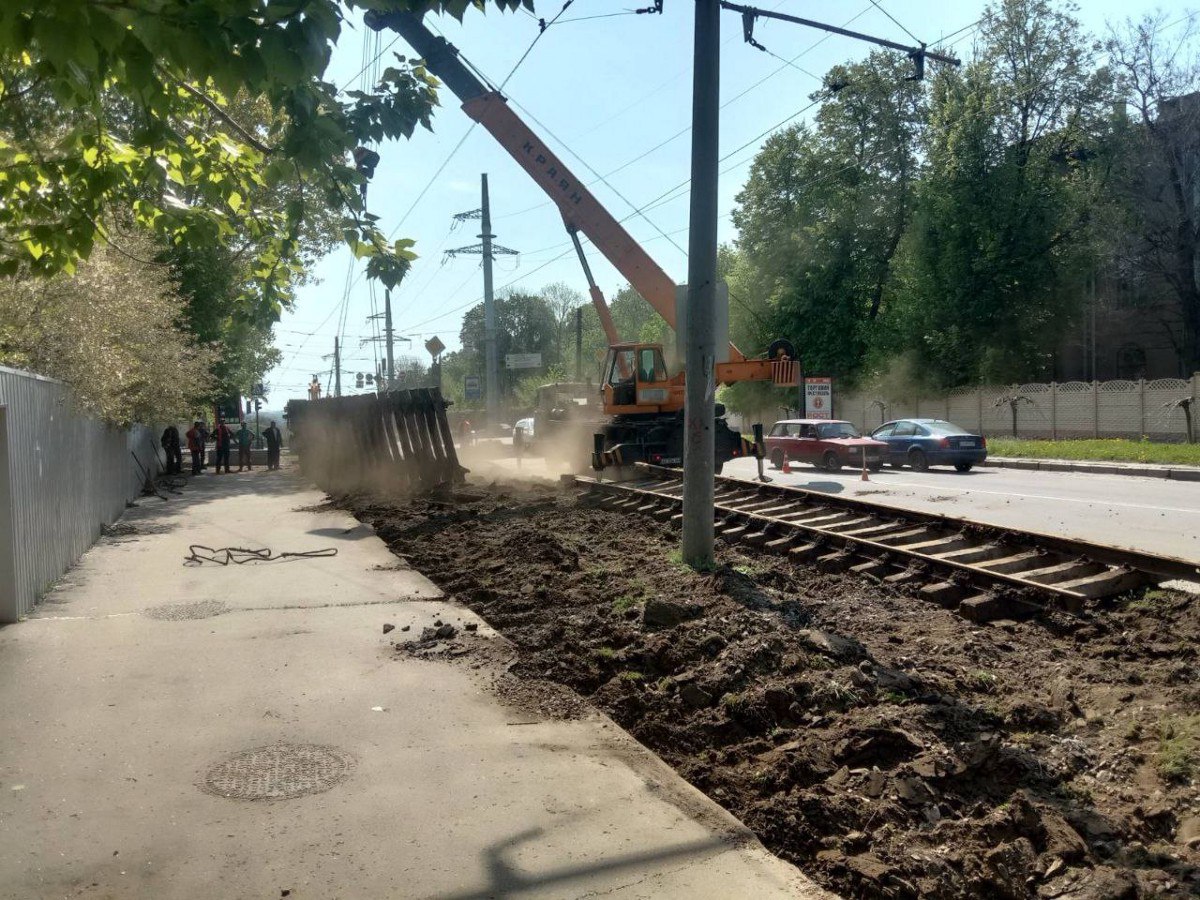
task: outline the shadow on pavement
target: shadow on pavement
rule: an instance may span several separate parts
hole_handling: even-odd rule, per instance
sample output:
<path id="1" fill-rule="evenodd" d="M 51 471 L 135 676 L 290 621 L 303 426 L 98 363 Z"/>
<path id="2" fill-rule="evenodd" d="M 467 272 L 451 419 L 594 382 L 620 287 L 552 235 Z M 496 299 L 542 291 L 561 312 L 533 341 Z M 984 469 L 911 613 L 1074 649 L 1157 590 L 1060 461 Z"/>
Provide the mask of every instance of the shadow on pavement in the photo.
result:
<path id="1" fill-rule="evenodd" d="M 516 896 L 525 892 L 557 884 L 562 884 L 602 873 L 626 869 L 645 875 L 647 864 L 675 859 L 681 860 L 708 855 L 715 851 L 724 851 L 731 847 L 729 840 L 716 836 L 701 840 L 653 850 L 610 857 L 599 861 L 555 869 L 535 874 L 526 874 L 515 869 L 504 857 L 509 850 L 535 839 L 545 831 L 541 828 L 533 828 L 519 833 L 488 848 L 482 853 L 488 874 L 488 883 L 478 889 L 443 896 L 443 900 L 483 900 Z"/>

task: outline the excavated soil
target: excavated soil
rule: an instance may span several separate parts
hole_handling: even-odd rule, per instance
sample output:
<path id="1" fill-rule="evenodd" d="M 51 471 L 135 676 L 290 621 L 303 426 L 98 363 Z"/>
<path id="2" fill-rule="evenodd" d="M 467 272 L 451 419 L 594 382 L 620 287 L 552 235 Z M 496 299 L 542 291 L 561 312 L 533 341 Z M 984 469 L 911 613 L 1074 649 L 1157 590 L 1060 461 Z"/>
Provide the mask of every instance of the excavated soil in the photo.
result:
<path id="1" fill-rule="evenodd" d="M 849 897 L 1122 898 L 1192 896 L 1200 893 L 1200 682 L 1197 667 L 1200 610 L 1193 596 L 1156 590 L 1091 608 L 1079 619 L 1051 616 L 979 626 L 913 596 L 851 575 L 827 574 L 737 546 L 719 546 L 720 570 L 698 574 L 678 563 L 678 532 L 663 523 L 594 509 L 548 486 L 494 485 L 416 499 L 341 498 L 400 555 L 485 619 L 519 649 L 512 671 L 531 690 L 559 697 L 567 686 L 600 708 L 758 834 L 764 844 L 830 888 Z"/>

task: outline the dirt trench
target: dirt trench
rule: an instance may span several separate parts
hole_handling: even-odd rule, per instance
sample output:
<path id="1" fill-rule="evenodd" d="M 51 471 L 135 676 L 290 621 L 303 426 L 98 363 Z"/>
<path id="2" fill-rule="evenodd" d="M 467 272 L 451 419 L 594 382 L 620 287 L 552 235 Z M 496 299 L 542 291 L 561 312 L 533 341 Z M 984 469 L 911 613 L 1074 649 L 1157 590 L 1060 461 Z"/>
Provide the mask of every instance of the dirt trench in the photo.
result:
<path id="1" fill-rule="evenodd" d="M 496 484 L 410 500 L 338 499 L 414 566 L 512 641 L 520 651 L 513 672 L 550 695 L 567 686 L 602 710 L 757 833 L 765 845 L 834 891 L 853 898 L 1120 898 L 1200 895 L 1200 677 L 1197 666 L 1200 610 L 1193 596 L 1155 590 L 1089 609 L 1080 620 L 1056 616 L 979 626 L 903 591 L 850 575 L 826 574 L 745 548 L 719 545 L 720 569 L 696 574 L 677 561 L 678 532 L 663 523 L 595 509 L 546 485 Z"/>

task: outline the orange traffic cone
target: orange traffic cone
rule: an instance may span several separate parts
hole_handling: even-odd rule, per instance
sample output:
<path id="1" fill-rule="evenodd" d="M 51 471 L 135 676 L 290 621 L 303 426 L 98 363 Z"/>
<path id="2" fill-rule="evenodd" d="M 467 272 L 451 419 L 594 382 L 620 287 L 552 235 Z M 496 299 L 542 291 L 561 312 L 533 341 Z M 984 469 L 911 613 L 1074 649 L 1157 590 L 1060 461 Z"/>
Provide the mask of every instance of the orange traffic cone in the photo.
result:
<path id="1" fill-rule="evenodd" d="M 869 482 L 869 478 L 866 460 L 865 448 L 862 453 L 862 467 L 860 480 L 864 482 Z"/>
<path id="2" fill-rule="evenodd" d="M 782 472 L 785 474 L 790 474 L 791 472 L 788 455 L 785 453 L 783 457 Z"/>

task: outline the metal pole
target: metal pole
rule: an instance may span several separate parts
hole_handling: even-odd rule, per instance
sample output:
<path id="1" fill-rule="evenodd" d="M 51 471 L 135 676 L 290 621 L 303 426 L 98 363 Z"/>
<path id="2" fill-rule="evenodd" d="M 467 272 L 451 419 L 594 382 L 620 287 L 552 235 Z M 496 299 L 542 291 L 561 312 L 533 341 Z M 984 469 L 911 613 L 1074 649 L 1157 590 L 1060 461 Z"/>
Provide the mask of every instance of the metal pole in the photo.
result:
<path id="1" fill-rule="evenodd" d="M 715 371 L 715 313 L 717 268 L 720 0 L 696 0 L 695 9 L 692 146 L 687 314 L 685 341 L 685 368 L 686 372 L 682 552 L 684 562 L 697 569 L 714 566 Z"/>
<path id="2" fill-rule="evenodd" d="M 339 339 L 335 336 L 334 349 L 334 376 L 335 390 L 334 397 L 341 397 L 341 375 Z"/>
<path id="3" fill-rule="evenodd" d="M 386 349 L 386 386 L 389 391 L 394 387 L 394 354 L 393 350 L 394 338 L 392 319 L 392 311 L 389 288 L 385 292 L 385 327 Z"/>
<path id="4" fill-rule="evenodd" d="M 575 377 L 577 382 L 582 381 L 582 307 L 576 308 L 575 325 Z"/>
<path id="5" fill-rule="evenodd" d="M 499 412 L 499 375 L 496 314 L 493 296 L 492 243 L 494 236 L 491 231 L 490 209 L 487 176 L 485 172 L 481 177 L 482 198 L 481 209 L 482 231 L 481 235 L 484 279 L 486 375 L 486 401 L 489 427 L 494 428 L 498 422 Z"/>

